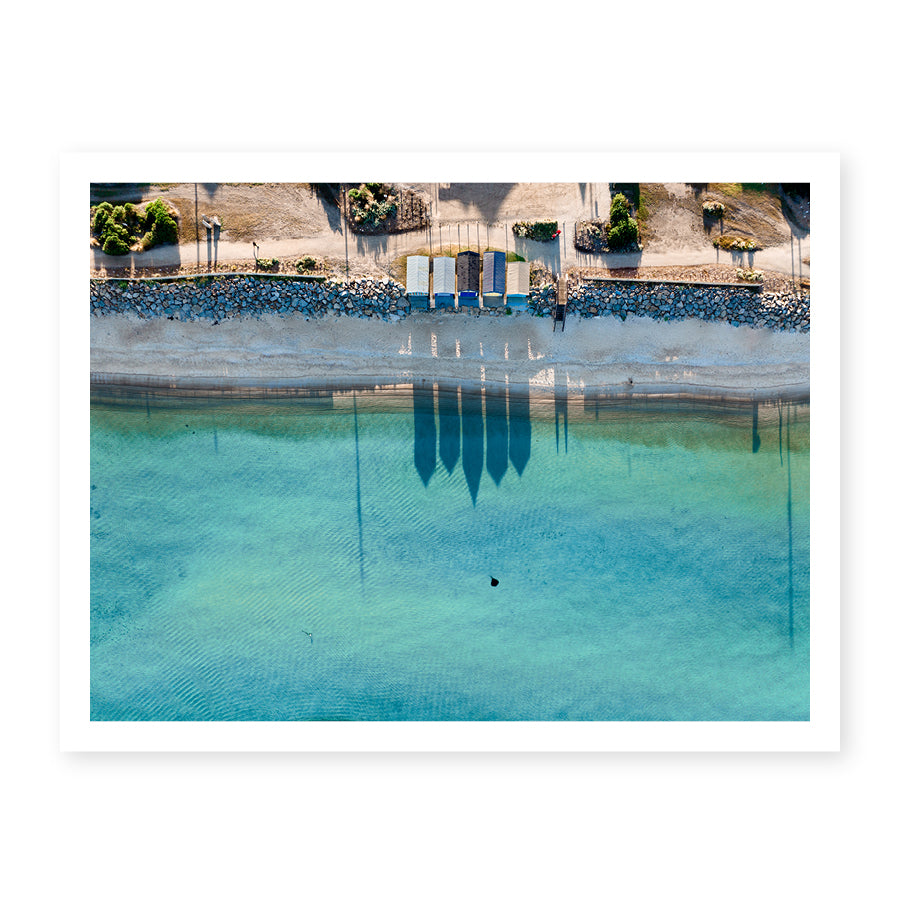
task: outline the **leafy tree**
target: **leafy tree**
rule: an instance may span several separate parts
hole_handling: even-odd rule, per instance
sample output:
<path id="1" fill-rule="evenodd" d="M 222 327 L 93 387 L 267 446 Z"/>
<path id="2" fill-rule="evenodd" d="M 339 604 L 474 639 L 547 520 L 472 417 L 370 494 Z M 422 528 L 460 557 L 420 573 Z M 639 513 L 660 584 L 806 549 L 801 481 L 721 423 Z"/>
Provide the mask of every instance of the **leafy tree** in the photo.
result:
<path id="1" fill-rule="evenodd" d="M 638 241 L 639 232 L 636 220 L 630 216 L 630 207 L 627 200 L 623 194 L 619 193 L 615 195 L 611 202 L 609 224 L 607 228 L 607 242 L 610 250 L 621 250 Z"/>

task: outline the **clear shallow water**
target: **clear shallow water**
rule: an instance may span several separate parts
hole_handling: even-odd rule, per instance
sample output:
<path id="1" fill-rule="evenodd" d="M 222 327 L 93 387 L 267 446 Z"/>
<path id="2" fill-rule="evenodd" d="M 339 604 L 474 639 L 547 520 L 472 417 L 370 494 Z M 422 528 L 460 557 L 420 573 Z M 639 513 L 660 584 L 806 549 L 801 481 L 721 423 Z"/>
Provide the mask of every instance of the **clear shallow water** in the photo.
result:
<path id="1" fill-rule="evenodd" d="M 346 392 L 301 399 L 223 401 L 97 391 L 92 399 L 91 492 L 91 715 L 94 720 L 803 720 L 809 718 L 809 404 L 716 405 L 700 402 L 553 400 L 548 403 L 427 389 L 404 393 Z"/>

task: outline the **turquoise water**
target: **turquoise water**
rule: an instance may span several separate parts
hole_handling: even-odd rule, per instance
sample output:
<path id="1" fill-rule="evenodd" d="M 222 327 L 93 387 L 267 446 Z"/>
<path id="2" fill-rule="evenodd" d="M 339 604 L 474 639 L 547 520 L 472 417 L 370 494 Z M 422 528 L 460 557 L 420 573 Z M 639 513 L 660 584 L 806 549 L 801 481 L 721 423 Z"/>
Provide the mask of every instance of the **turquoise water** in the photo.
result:
<path id="1" fill-rule="evenodd" d="M 756 406 L 650 400 L 623 402 L 558 397 L 548 402 L 429 388 L 408 392 L 352 391 L 304 397 L 230 400 L 95 390 L 91 415 L 91 717 L 96 720 L 801 720 L 809 719 L 809 405 L 777 401 Z"/>

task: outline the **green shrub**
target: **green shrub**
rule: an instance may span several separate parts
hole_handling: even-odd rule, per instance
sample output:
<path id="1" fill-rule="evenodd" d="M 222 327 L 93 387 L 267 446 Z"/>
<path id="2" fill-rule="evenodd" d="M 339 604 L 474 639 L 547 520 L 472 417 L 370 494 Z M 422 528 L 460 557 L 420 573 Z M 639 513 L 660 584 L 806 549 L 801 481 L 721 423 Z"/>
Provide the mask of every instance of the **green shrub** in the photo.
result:
<path id="1" fill-rule="evenodd" d="M 638 241 L 638 229 L 637 224 L 634 219 L 627 218 L 618 224 L 610 226 L 607 232 L 607 242 L 611 250 L 621 250 Z"/>
<path id="2" fill-rule="evenodd" d="M 146 217 L 140 213 L 132 203 L 126 203 L 124 206 L 124 220 L 129 229 L 133 232 L 143 229 L 146 219 Z"/>
<path id="3" fill-rule="evenodd" d="M 751 282 L 762 282 L 763 278 L 763 273 L 757 270 L 738 268 L 736 271 L 736 275 L 739 280 Z"/>
<path id="4" fill-rule="evenodd" d="M 276 270 L 279 266 L 279 260 L 276 258 L 259 258 L 257 261 L 257 268 L 264 270 Z"/>
<path id="5" fill-rule="evenodd" d="M 558 221 L 524 221 L 514 223 L 512 229 L 514 236 L 545 242 L 552 240 L 558 228 Z"/>
<path id="6" fill-rule="evenodd" d="M 178 243 L 178 231 L 177 224 L 166 205 L 160 198 L 153 201 L 147 206 L 144 221 L 145 227 L 149 226 L 149 233 L 144 235 L 142 242 L 142 248 L 146 250 L 159 245 Z"/>
<path id="7" fill-rule="evenodd" d="M 103 230 L 113 211 L 112 205 L 108 202 L 103 202 L 95 208 L 91 227 L 94 234 L 98 237 L 102 236 Z"/>
<path id="8" fill-rule="evenodd" d="M 620 225 L 629 219 L 630 215 L 630 207 L 627 200 L 623 194 L 620 193 L 615 195 L 611 202 L 609 224 L 613 227 Z"/>
<path id="9" fill-rule="evenodd" d="M 711 201 L 705 201 L 702 208 L 704 214 L 712 217 L 721 218 L 724 216 L 725 208 L 721 202 L 709 200 Z"/>
<path id="10" fill-rule="evenodd" d="M 295 262 L 295 266 L 298 271 L 305 272 L 313 270 L 316 266 L 316 260 L 310 256 L 305 256 Z"/>
<path id="11" fill-rule="evenodd" d="M 158 217 L 154 223 L 151 232 L 154 245 L 164 244 L 177 243 L 178 239 L 178 234 L 177 225 L 174 219 L 169 216 Z"/>
<path id="12" fill-rule="evenodd" d="M 107 254 L 112 255 L 123 255 L 129 253 L 129 246 L 117 233 L 110 233 L 105 239 L 102 245 L 102 251 Z"/>

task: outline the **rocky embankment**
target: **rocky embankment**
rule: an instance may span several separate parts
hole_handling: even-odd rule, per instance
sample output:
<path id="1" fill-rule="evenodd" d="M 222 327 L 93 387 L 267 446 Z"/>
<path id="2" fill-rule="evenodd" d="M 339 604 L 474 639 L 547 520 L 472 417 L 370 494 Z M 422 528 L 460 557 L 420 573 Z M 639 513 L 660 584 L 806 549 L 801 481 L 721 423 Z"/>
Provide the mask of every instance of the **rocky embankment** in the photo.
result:
<path id="1" fill-rule="evenodd" d="M 213 320 L 267 314 L 318 316 L 329 314 L 387 319 L 408 314 L 409 306 L 403 285 L 389 280 L 362 279 L 346 282 L 316 282 L 243 275 L 239 276 L 213 276 L 189 279 L 139 279 L 133 280 L 91 279 L 91 310 L 93 314 L 133 312 L 145 317 L 164 316 L 186 320 L 207 318 Z"/>
<path id="2" fill-rule="evenodd" d="M 91 279 L 91 312 L 95 315 L 130 312 L 146 317 L 163 316 L 180 320 L 209 319 L 214 323 L 225 318 L 252 317 L 268 314 L 314 317 L 329 315 L 388 320 L 408 315 L 410 307 L 403 284 L 387 279 L 359 279 L 343 282 L 314 282 L 252 275 L 214 276 L 189 279 Z M 769 290 L 748 286 L 602 279 L 576 282 L 568 288 L 568 313 L 585 317 L 606 316 L 643 316 L 665 321 L 692 318 L 785 331 L 809 332 L 809 291 Z M 533 315 L 550 315 L 556 303 L 557 287 L 551 283 L 530 291 L 527 311 Z M 477 311 L 495 316 L 505 313 L 503 309 Z"/>
<path id="3" fill-rule="evenodd" d="M 758 287 L 715 284 L 699 284 L 602 279 L 594 281 L 584 281 L 569 288 L 567 296 L 567 315 L 577 314 L 583 317 L 617 316 L 624 320 L 629 316 L 642 316 L 665 321 L 692 318 L 782 331 L 809 332 L 810 323 L 809 290 L 804 288 L 798 295 L 789 290 L 766 291 Z M 556 289 L 550 285 L 533 293 L 529 305 L 541 314 L 550 315 L 556 303 Z"/>

